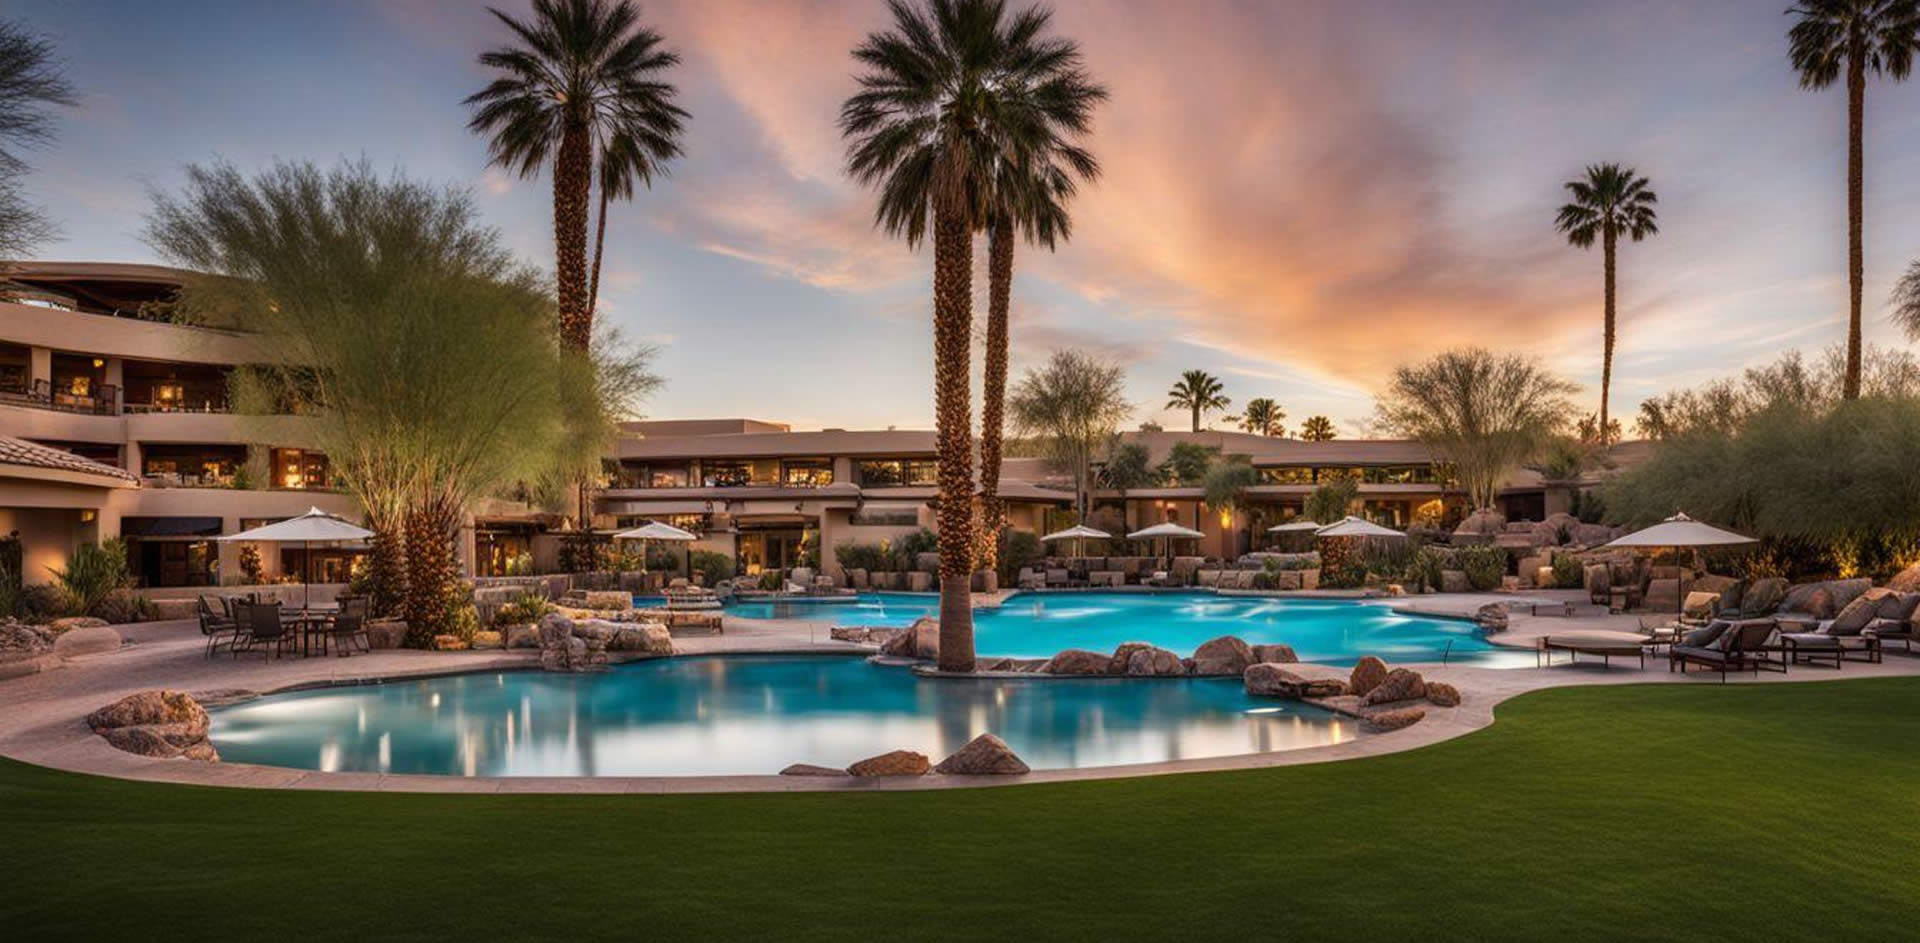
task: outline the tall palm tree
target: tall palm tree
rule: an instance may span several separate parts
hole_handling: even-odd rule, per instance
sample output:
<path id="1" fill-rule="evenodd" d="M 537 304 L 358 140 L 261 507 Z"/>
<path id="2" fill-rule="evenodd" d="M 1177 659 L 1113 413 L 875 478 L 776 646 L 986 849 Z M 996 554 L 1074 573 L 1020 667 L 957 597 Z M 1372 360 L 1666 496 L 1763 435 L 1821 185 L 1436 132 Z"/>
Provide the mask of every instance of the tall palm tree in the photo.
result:
<path id="1" fill-rule="evenodd" d="M 1048 40 L 1046 44 L 1052 63 L 1036 85 L 1004 88 L 1000 94 L 1031 117 L 1007 128 L 988 194 L 988 317 L 985 343 L 980 452 L 980 529 L 975 546 L 978 568 L 995 570 L 999 536 L 1005 525 L 1005 506 L 996 492 L 1002 461 L 1008 363 L 1010 298 L 1016 237 L 1050 250 L 1071 237 L 1071 219 L 1065 206 L 1077 191 L 1077 180 L 1096 180 L 1100 171 L 1096 158 L 1076 141 L 1086 134 L 1093 106 L 1107 98 L 1107 90 L 1091 82 L 1080 69 L 1078 46 L 1069 40 Z M 1037 33 L 1052 15 L 1036 7 L 1021 14 L 1010 27 L 1010 34 Z"/>
<path id="2" fill-rule="evenodd" d="M 1169 391 L 1166 409 L 1188 409 L 1191 414 L 1193 432 L 1200 432 L 1203 413 L 1224 410 L 1230 405 L 1230 399 L 1223 395 L 1223 385 L 1219 379 L 1202 370 L 1190 370 L 1184 372 L 1181 379 Z"/>
<path id="3" fill-rule="evenodd" d="M 1597 240 L 1602 243 L 1604 260 L 1603 374 L 1601 387 L 1600 428 L 1606 427 L 1613 355 L 1616 339 L 1616 257 L 1618 236 L 1625 235 L 1635 242 L 1658 232 L 1655 207 L 1657 196 L 1650 188 L 1649 181 L 1634 170 L 1612 163 L 1589 165 L 1584 178 L 1569 181 L 1564 185 L 1574 199 L 1560 208 L 1555 225 L 1575 248 L 1590 248 Z"/>
<path id="4" fill-rule="evenodd" d="M 1008 142 L 1024 140 L 1020 125 L 1038 120 L 1019 96 L 1050 79 L 1072 52 L 1072 45 L 1037 37 L 1047 18 L 1032 9 L 1007 21 L 1004 0 L 889 0 L 893 29 L 871 34 L 852 53 L 863 69 L 859 90 L 843 104 L 839 126 L 849 142 L 848 169 L 853 178 L 880 190 L 875 223 L 917 248 L 931 225 L 934 245 L 933 301 L 941 602 L 939 664 L 944 670 L 971 671 L 975 661 L 969 588 L 973 557 L 973 462 L 970 414 L 971 256 L 973 232 L 989 221 L 995 168 L 1004 160 L 1044 160 L 1045 156 L 1008 149 Z"/>
<path id="5" fill-rule="evenodd" d="M 1260 397 L 1248 401 L 1239 422 L 1243 430 L 1250 433 L 1266 436 L 1281 436 L 1285 434 L 1283 422 L 1286 415 L 1277 402 L 1270 398 Z"/>
<path id="6" fill-rule="evenodd" d="M 681 154 L 680 137 L 687 113 L 673 102 L 677 91 L 661 75 L 680 61 L 655 31 L 639 26 L 640 8 L 630 0 L 534 0 L 534 16 L 525 22 L 493 8 L 488 10 L 512 32 L 519 43 L 483 52 L 478 61 L 501 74 L 464 103 L 474 108 L 468 128 L 489 137 L 491 164 L 515 169 L 524 179 L 552 165 L 559 334 L 565 345 L 584 352 L 590 345 L 608 200 L 631 198 L 636 181 L 649 185 L 668 161 Z M 596 169 L 600 178 L 600 215 L 590 285 L 586 249 L 589 206 Z"/>
<path id="7" fill-rule="evenodd" d="M 1330 441 L 1336 438 L 1336 431 L 1330 419 L 1323 415 L 1310 416 L 1302 425 L 1299 438 L 1306 441 Z"/>
<path id="8" fill-rule="evenodd" d="M 1920 260 L 1915 260 L 1897 283 L 1891 301 L 1893 308 L 1891 318 L 1913 341 L 1920 342 Z"/>
<path id="9" fill-rule="evenodd" d="M 1842 394 L 1845 399 L 1859 398 L 1862 349 L 1861 318 L 1864 269 L 1862 240 L 1863 218 L 1863 135 L 1865 83 L 1869 73 L 1903 81 L 1910 73 L 1916 48 L 1920 43 L 1920 0 L 1805 0 L 1785 12 L 1799 18 L 1789 30 L 1790 58 L 1804 89 L 1819 90 L 1830 86 L 1844 74 L 1848 96 L 1849 122 L 1848 176 L 1849 317 L 1847 361 Z"/>

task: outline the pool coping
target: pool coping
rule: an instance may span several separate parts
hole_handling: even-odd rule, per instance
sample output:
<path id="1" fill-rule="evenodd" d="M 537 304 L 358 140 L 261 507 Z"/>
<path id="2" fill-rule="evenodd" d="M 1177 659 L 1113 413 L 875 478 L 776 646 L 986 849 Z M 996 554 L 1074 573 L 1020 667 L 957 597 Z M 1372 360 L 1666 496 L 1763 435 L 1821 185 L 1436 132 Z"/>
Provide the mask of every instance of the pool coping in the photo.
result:
<path id="1" fill-rule="evenodd" d="M 642 794 L 887 791 L 1032 785 L 1306 765 L 1402 752 L 1443 742 L 1492 725 L 1496 707 L 1511 697 L 1549 688 L 1598 684 L 1718 683 L 1718 676 L 1680 675 L 1621 666 L 1558 665 L 1545 669 L 1502 669 L 1411 662 L 1395 665 L 1416 669 L 1430 680 L 1453 683 L 1465 696 L 1460 707 L 1427 706 L 1423 721 L 1397 731 L 1367 734 L 1342 743 L 1280 751 L 1071 769 L 1037 770 L 1020 776 L 820 777 L 766 775 L 603 777 L 465 777 L 441 775 L 318 771 L 250 764 L 151 758 L 119 751 L 91 732 L 77 713 L 32 727 L 20 721 L 21 711 L 0 710 L 0 756 L 71 772 L 133 780 L 220 787 L 485 794 Z M 101 671 L 135 663 L 144 649 L 193 652 L 202 645 L 196 636 L 79 658 L 61 669 L 0 682 L 0 708 L 22 682 L 90 670 L 92 682 L 116 682 Z M 380 683 L 511 670 L 535 670 L 533 654 L 504 651 L 460 654 L 466 665 L 382 671 L 353 683 Z M 1736 677 L 1731 683 L 1779 683 L 1920 675 L 1920 658 L 1889 658 L 1880 665 L 1849 664 L 1843 673 L 1801 669 L 1792 674 Z M 866 654 L 864 648 L 807 641 L 797 636 L 734 648 L 691 640 L 687 655 Z M 1585 620 L 1514 614 L 1508 632 L 1491 636 L 1517 649 L 1532 646 L 1528 639 L 1569 628 Z M 336 679 L 313 679 L 269 687 L 261 695 L 331 686 Z M 1474 607 L 1514 596 L 1475 594 L 1460 601 Z M 175 689 L 215 690 L 211 678 L 172 684 Z M 1583 628 L 1579 631 L 1618 631 L 1625 626 L 1616 619 L 1613 627 Z M 1436 617 L 1445 613 L 1428 608 L 1410 614 Z M 143 690 L 162 685 L 143 683 L 120 691 Z M 84 710 L 110 702 L 104 694 Z M 416 660 L 445 656 L 420 653 Z M 1472 619 L 1456 608 L 1453 617 Z"/>

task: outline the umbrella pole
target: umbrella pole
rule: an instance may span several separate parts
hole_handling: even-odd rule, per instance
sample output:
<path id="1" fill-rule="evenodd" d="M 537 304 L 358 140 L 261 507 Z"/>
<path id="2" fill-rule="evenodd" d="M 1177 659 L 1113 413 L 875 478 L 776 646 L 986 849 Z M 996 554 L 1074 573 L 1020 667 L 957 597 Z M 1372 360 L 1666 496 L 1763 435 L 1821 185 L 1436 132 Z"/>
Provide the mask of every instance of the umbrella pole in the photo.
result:
<path id="1" fill-rule="evenodd" d="M 311 541 L 303 541 L 303 609 L 310 609 L 311 559 Z"/>

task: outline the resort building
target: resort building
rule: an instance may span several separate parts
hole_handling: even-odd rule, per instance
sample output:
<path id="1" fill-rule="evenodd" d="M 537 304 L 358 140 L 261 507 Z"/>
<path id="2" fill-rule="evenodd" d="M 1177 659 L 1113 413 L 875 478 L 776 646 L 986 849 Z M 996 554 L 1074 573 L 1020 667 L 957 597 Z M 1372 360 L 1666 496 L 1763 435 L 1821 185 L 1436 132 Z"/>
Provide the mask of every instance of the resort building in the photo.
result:
<path id="1" fill-rule="evenodd" d="M 227 376 L 236 367 L 264 356 L 248 334 L 172 323 L 167 307 L 184 273 L 159 266 L 109 263 L 15 263 L 0 284 L 0 545 L 0 561 L 19 554 L 24 581 L 40 582 L 80 544 L 124 537 L 138 586 L 173 587 L 247 583 L 242 547 L 213 538 L 305 512 L 310 506 L 357 519 L 359 510 L 337 485 L 300 416 L 236 416 L 229 408 Z M 932 430 L 794 430 L 782 423 L 742 418 L 632 422 L 607 464 L 609 486 L 595 493 L 592 528 L 599 537 L 654 519 L 699 534 L 695 548 L 729 555 L 747 575 L 809 563 L 835 574 L 835 546 L 897 540 L 934 524 L 936 439 Z M 1091 523 L 1116 534 L 1170 520 L 1202 530 L 1199 553 L 1224 558 L 1270 545 L 1269 527 L 1298 517 L 1315 486 L 1342 477 L 1357 482 L 1357 512 L 1391 526 L 1450 526 L 1467 513 L 1463 496 L 1418 442 L 1386 440 L 1304 441 L 1222 431 L 1125 433 L 1157 466 L 1182 442 L 1246 457 L 1261 475 L 1238 511 L 1211 512 L 1197 483 L 1094 493 Z M 564 517 L 496 499 L 471 516 L 457 547 L 468 573 L 490 577 L 526 566 L 537 572 L 558 571 L 569 526 Z M 1015 457 L 1005 461 L 999 485 L 1013 529 L 1040 534 L 1076 523 L 1071 482 L 1042 459 Z M 311 570 L 316 581 L 343 581 L 360 546 L 286 547 L 257 547 L 263 580 Z M 1547 482 L 1526 471 L 1508 481 L 1500 499 L 1509 518 L 1536 520 L 1571 507 L 1574 495 L 1595 482 Z M 1616 446 L 1616 459 L 1629 462 L 1643 444 Z"/>

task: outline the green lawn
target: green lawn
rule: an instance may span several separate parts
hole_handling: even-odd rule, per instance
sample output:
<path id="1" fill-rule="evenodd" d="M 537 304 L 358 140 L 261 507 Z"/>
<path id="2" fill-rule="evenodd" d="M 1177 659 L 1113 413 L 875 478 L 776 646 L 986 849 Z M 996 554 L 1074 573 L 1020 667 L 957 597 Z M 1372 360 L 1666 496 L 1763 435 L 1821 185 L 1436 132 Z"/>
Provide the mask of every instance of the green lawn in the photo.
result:
<path id="1" fill-rule="evenodd" d="M 0 896 L 0 927 L 10 939 L 571 939 L 1197 939 L 1886 939 L 1914 934 L 1920 839 L 1920 678 L 1809 684 L 1564 689 L 1527 696 L 1505 705 L 1494 728 L 1413 753 L 1309 767 L 1032 787 L 900 794 L 637 797 L 460 797 L 229 790 L 125 783 L 0 762 L 6 877 Z"/>

